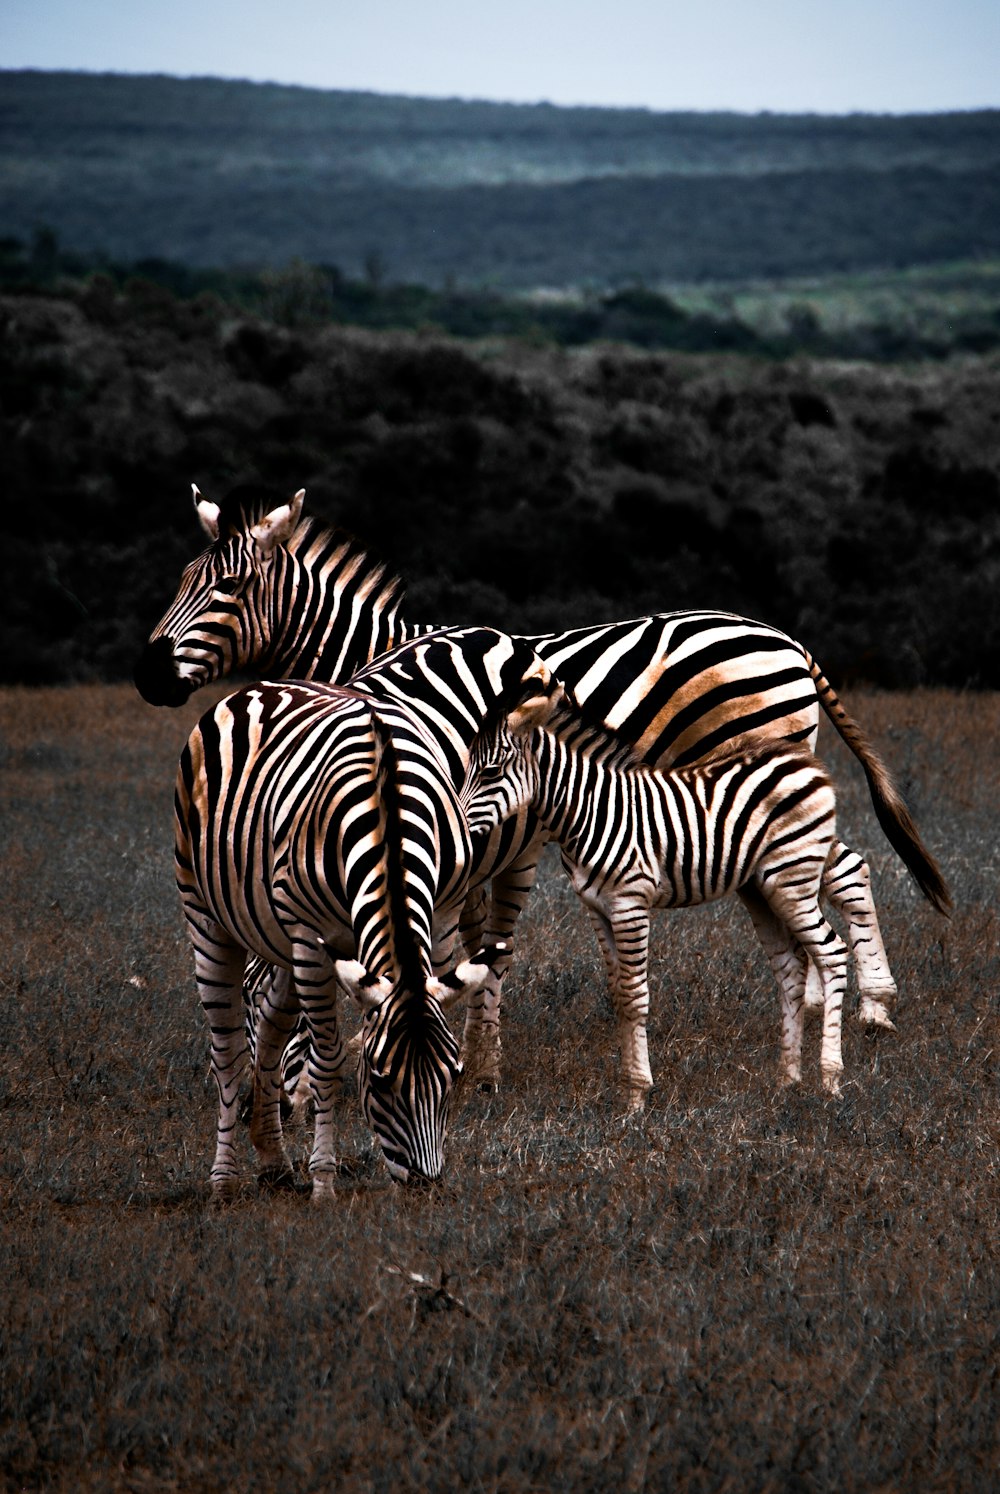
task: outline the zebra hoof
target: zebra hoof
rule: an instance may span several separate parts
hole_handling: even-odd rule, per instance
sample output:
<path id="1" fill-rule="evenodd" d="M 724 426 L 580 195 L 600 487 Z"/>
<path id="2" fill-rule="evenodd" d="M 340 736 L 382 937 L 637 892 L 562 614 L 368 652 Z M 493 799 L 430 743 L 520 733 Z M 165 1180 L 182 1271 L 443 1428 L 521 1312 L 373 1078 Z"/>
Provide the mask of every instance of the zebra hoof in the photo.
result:
<path id="1" fill-rule="evenodd" d="M 886 1008 L 880 1003 L 869 1003 L 857 1012 L 857 1020 L 869 1034 L 874 1035 L 880 1030 L 895 1032 L 897 1029 Z"/>
<path id="2" fill-rule="evenodd" d="M 324 1168 L 315 1171 L 312 1175 L 311 1186 L 312 1202 L 313 1206 L 321 1206 L 324 1200 L 331 1199 L 335 1196 L 335 1170 Z"/>
<path id="3" fill-rule="evenodd" d="M 211 1184 L 211 1202 L 214 1207 L 223 1207 L 235 1202 L 239 1192 L 239 1180 L 234 1177 L 226 1177 L 222 1178 L 213 1178 Z"/>
<path id="4" fill-rule="evenodd" d="M 287 1192 L 306 1193 L 310 1191 L 311 1185 L 300 1177 L 293 1168 L 283 1165 L 277 1165 L 262 1170 L 258 1175 L 258 1187 L 261 1192 L 274 1193 Z"/>

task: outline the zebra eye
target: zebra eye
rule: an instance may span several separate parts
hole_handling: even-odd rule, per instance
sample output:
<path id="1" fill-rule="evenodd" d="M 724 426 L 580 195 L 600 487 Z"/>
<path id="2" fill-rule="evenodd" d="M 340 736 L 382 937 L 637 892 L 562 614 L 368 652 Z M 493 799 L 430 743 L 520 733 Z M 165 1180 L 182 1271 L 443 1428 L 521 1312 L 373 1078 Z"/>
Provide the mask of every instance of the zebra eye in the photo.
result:
<path id="1" fill-rule="evenodd" d="M 214 589 L 216 593 L 228 596 L 235 596 L 239 591 L 243 584 L 243 578 L 236 576 L 224 576 L 216 580 L 214 584 Z"/>

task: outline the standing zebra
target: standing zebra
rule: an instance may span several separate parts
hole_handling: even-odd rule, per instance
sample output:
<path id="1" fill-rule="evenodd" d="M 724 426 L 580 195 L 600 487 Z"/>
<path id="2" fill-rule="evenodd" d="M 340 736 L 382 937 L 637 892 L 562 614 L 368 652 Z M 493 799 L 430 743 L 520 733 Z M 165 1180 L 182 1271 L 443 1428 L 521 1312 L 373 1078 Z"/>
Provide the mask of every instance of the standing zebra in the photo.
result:
<path id="1" fill-rule="evenodd" d="M 155 629 L 135 669 L 136 688 L 153 705 L 178 705 L 200 686 L 240 668 L 277 677 L 345 680 L 378 654 L 429 632 L 401 617 L 402 586 L 346 535 L 302 515 L 303 489 L 285 503 L 257 488 L 237 488 L 216 506 L 194 489 L 196 509 L 211 545 L 185 569 L 176 598 Z M 849 721 L 821 671 L 803 647 L 772 627 L 725 613 L 688 611 L 554 633 L 526 639 L 562 682 L 652 764 L 662 767 L 697 763 L 745 736 L 816 743 L 820 705 L 862 763 L 880 825 L 933 904 L 945 909 L 949 899 L 942 876 L 920 840 L 891 777 L 857 724 Z M 896 991 L 879 930 L 866 864 L 839 842 L 824 873 L 824 893 L 848 921 L 860 992 L 860 1018 L 889 1028 Z M 496 868 L 488 913 L 478 926 L 486 940 L 509 934 L 532 885 L 536 858 L 526 846 L 519 860 Z M 488 1083 L 498 1081 L 501 967 L 485 988 L 480 1012 L 470 1011 L 467 1039 L 478 1025 L 476 1072 Z M 426 687 L 417 673 L 408 685 L 415 700 Z"/>
<path id="2" fill-rule="evenodd" d="M 366 1013 L 358 1069 L 361 1104 L 392 1175 L 399 1180 L 440 1175 L 450 1092 L 459 1070 L 458 1049 L 442 1008 L 471 994 L 489 975 L 488 961 L 466 964 L 444 981 L 434 975 L 449 963 L 470 868 L 470 840 L 451 779 L 418 721 L 401 706 L 337 687 L 287 682 L 249 687 L 221 700 L 194 728 L 179 762 L 175 796 L 176 880 L 193 949 L 200 1000 L 211 1030 L 212 1068 L 219 1096 L 217 1144 L 210 1182 L 221 1199 L 233 1194 L 238 1176 L 235 1130 L 240 1080 L 246 1065 L 242 987 L 248 953 L 290 972 L 290 981 L 272 980 L 261 1005 L 254 1064 L 254 1104 L 251 1134 L 264 1179 L 281 1184 L 292 1178 L 281 1136 L 278 1077 L 288 1031 L 301 1010 L 309 1036 L 309 1074 L 317 1121 L 310 1166 L 317 1194 L 329 1190 L 335 1164 L 333 1091 L 348 1054 L 338 1029 L 337 985 L 347 990 Z"/>
<path id="3" fill-rule="evenodd" d="M 622 1076 L 632 1109 L 641 1109 L 652 1082 L 647 1045 L 649 920 L 652 907 L 685 908 L 712 902 L 736 891 L 748 910 L 778 982 L 781 997 L 783 1077 L 786 1084 L 800 1081 L 807 963 L 816 967 L 823 995 L 822 1080 L 830 1094 L 838 1094 L 842 1070 L 841 1023 L 848 951 L 819 909 L 820 881 L 835 840 L 835 797 L 829 775 L 804 743 L 754 742 L 704 764 L 660 772 L 644 764 L 604 726 L 587 724 L 570 694 L 552 680 L 547 687 L 536 685 L 521 706 L 484 729 L 474 748 L 463 798 L 473 838 L 530 805 L 560 846 L 565 867 L 592 920 L 608 969 L 621 1040 Z"/>

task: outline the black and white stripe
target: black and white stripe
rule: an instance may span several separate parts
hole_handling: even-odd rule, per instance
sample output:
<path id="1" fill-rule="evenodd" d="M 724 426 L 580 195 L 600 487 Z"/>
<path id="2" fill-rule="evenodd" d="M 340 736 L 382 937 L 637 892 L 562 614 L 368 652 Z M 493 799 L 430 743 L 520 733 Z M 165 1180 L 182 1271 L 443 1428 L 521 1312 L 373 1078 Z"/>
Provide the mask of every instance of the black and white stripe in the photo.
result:
<path id="1" fill-rule="evenodd" d="M 135 682 L 144 699 L 155 705 L 179 706 L 200 686 L 245 669 L 258 676 L 344 683 L 366 662 L 415 633 L 398 617 L 403 595 L 402 581 L 370 558 L 354 538 L 302 515 L 303 489 L 285 502 L 259 488 L 248 486 L 232 490 L 221 506 L 208 501 L 194 488 L 195 507 L 210 547 L 186 566 L 174 601 L 152 633 L 135 667 Z"/>
<path id="2" fill-rule="evenodd" d="M 632 1108 L 641 1108 L 652 1082 L 647 1046 L 649 921 L 652 907 L 690 908 L 736 892 L 746 905 L 778 981 L 781 998 L 783 1079 L 788 1083 L 800 1081 L 807 964 L 816 968 L 823 996 L 822 1080 L 829 1093 L 837 1094 L 843 1069 L 840 1032 L 848 950 L 819 909 L 822 872 L 836 843 L 834 793 L 828 774 L 805 744 L 759 742 L 708 763 L 658 771 L 644 764 L 602 725 L 589 725 L 563 687 L 552 683 L 482 733 L 474 749 L 463 799 L 474 837 L 530 806 L 560 846 L 566 869 L 593 922 L 606 961 L 621 1040 L 622 1077 Z"/>
<path id="3" fill-rule="evenodd" d="M 280 1064 L 287 1037 L 301 1011 L 310 1038 L 309 1075 L 317 1119 L 310 1167 L 318 1192 L 329 1188 L 335 1167 L 333 1094 L 349 1053 L 338 1027 L 337 984 L 351 992 L 365 1013 L 358 1074 L 362 1107 L 394 1178 L 435 1177 L 440 1173 L 450 1090 L 459 1070 L 458 1049 L 442 1007 L 467 997 L 487 976 L 488 963 L 465 965 L 449 980 L 437 976 L 449 963 L 470 870 L 470 841 L 453 783 L 419 723 L 403 706 L 335 687 L 289 682 L 251 686 L 221 700 L 195 727 L 179 762 L 175 801 L 177 883 L 195 958 L 199 995 L 210 1027 L 219 1109 L 212 1187 L 220 1198 L 232 1194 L 239 1176 L 236 1127 L 239 1083 L 247 1062 L 242 987 L 249 954 L 290 974 L 268 984 L 261 1000 L 254 1067 L 253 1139 L 263 1177 L 281 1182 L 290 1178 L 279 1113 Z"/>
<path id="4" fill-rule="evenodd" d="M 237 668 L 343 681 L 382 651 L 430 632 L 401 617 L 402 586 L 348 537 L 301 516 L 302 491 L 286 502 L 260 489 L 238 489 L 217 506 L 195 494 L 199 517 L 213 544 L 184 573 L 177 597 L 155 630 L 136 668 L 136 686 L 154 704 L 177 704 L 198 687 Z M 747 737 L 816 743 L 821 705 L 839 731 L 839 703 L 806 649 L 776 629 L 732 614 L 688 610 L 524 639 L 581 701 L 659 767 L 697 763 Z M 869 1023 L 888 1026 L 897 991 L 881 940 L 867 866 L 847 847 L 824 875 L 824 891 L 849 924 L 861 996 L 860 1017 Z M 865 768 L 879 821 L 936 906 L 947 906 L 947 889 L 917 835 L 889 775 L 858 727 L 849 742 Z M 512 857 L 499 856 L 489 902 L 478 892 L 465 917 L 468 936 L 509 936 L 533 884 L 538 847 L 527 840 Z M 469 1014 L 467 1065 L 492 1084 L 499 1078 L 500 973 L 489 983 L 480 1009 Z M 405 689 L 412 699 L 434 692 L 412 667 Z M 446 710 L 441 741 L 450 752 Z"/>

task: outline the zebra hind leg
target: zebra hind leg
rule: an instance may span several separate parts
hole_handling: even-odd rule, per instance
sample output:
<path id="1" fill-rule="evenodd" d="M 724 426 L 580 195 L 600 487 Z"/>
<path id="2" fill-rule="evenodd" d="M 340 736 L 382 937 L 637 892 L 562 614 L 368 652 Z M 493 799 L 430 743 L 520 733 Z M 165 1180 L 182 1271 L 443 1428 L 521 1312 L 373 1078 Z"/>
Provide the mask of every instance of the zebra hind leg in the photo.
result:
<path id="1" fill-rule="evenodd" d="M 762 880 L 761 889 L 776 920 L 782 924 L 789 937 L 798 943 L 819 969 L 823 985 L 824 1009 L 820 1064 L 823 1087 L 831 1096 L 839 1096 L 843 1069 L 842 1046 L 842 1009 L 847 980 L 848 951 L 846 945 L 826 919 L 819 906 L 819 867 L 817 867 L 817 884 L 812 893 L 796 878 L 802 874 L 799 868 L 793 868 L 793 879 L 787 887 L 778 880 L 767 882 L 766 875 Z M 801 1033 L 801 1010 L 799 1028 Z"/>
<path id="2" fill-rule="evenodd" d="M 896 1030 L 891 1015 L 897 996 L 897 987 L 890 970 L 871 890 L 871 876 L 867 864 L 859 854 L 840 842 L 834 842 L 823 873 L 823 893 L 847 922 L 860 993 L 858 1020 L 867 1027 Z"/>
<path id="3" fill-rule="evenodd" d="M 781 1083 L 786 1086 L 801 1083 L 807 966 L 811 964 L 805 951 L 754 884 L 748 883 L 739 889 L 739 896 L 750 916 L 757 935 L 779 987 L 782 1014 L 781 1063 Z"/>
<path id="4" fill-rule="evenodd" d="M 210 1178 L 213 1197 L 217 1202 L 226 1202 L 235 1197 L 239 1183 L 239 1160 L 236 1146 L 239 1135 L 240 1085 L 249 1060 L 243 1012 L 243 977 L 247 952 L 229 937 L 224 929 L 206 914 L 186 911 L 189 935 L 193 946 L 199 998 L 210 1030 L 212 1075 L 216 1084 L 218 1096 L 216 1147 Z"/>

